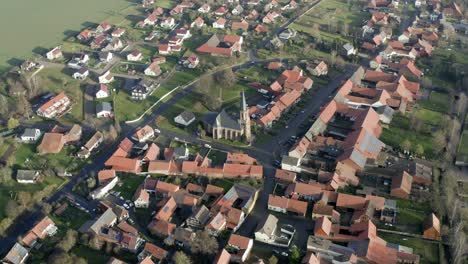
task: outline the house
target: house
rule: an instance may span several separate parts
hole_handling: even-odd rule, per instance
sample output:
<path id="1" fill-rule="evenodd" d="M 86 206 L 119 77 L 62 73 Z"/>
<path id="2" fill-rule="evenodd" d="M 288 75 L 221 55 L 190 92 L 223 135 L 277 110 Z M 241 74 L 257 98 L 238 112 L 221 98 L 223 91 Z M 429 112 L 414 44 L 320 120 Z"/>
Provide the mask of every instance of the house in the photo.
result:
<path id="1" fill-rule="evenodd" d="M 141 260 L 146 259 L 144 258 L 149 257 L 155 260 L 159 263 L 167 257 L 168 253 L 168 252 L 161 248 L 151 243 L 147 242 L 146 241 L 144 248 L 138 255 L 138 259 Z"/>
<path id="2" fill-rule="evenodd" d="M 249 24 L 247 21 L 243 20 L 239 22 L 233 22 L 231 25 L 231 29 L 235 31 L 237 30 L 241 30 L 246 31 L 248 30 Z"/>
<path id="3" fill-rule="evenodd" d="M 307 202 L 290 199 L 283 197 L 272 195 L 270 193 L 268 203 L 268 209 L 272 211 L 283 213 L 290 213 L 294 215 L 305 216 L 307 209 Z"/>
<path id="4" fill-rule="evenodd" d="M 344 53 L 346 56 L 350 56 L 355 55 L 357 54 L 357 50 L 352 44 L 348 43 L 347 43 L 343 46 L 344 52 Z"/>
<path id="5" fill-rule="evenodd" d="M 131 94 L 133 100 L 143 100 L 147 98 L 154 90 L 155 88 L 155 84 L 152 80 L 148 79 L 142 79 L 134 86 L 133 86 Z M 157 61 L 153 63 L 157 64 Z"/>
<path id="6" fill-rule="evenodd" d="M 142 53 L 138 50 L 133 50 L 132 52 L 127 55 L 127 59 L 128 61 L 132 61 L 137 62 L 135 61 L 140 61 L 144 58 L 143 57 Z"/>
<path id="7" fill-rule="evenodd" d="M 125 34 L 126 30 L 123 28 L 118 28 L 114 30 L 111 34 L 112 37 L 115 38 L 119 38 L 123 36 Z"/>
<path id="8" fill-rule="evenodd" d="M 218 18 L 214 23 L 213 21 L 212 27 L 216 29 L 224 29 L 225 27 L 226 22 L 228 22 L 223 18 L 222 17 Z"/>
<path id="9" fill-rule="evenodd" d="M 238 5 L 232 9 L 231 13 L 235 16 L 239 16 L 240 15 L 244 12 L 244 9 L 240 4 Z"/>
<path id="10" fill-rule="evenodd" d="M 101 62 L 104 62 L 108 63 L 112 61 L 113 57 L 113 53 L 111 52 L 100 52 L 99 54 L 99 58 Z"/>
<path id="11" fill-rule="evenodd" d="M 98 172 L 98 182 L 100 185 L 106 182 L 107 181 L 111 180 L 116 177 L 116 173 L 115 170 L 102 170 Z"/>
<path id="12" fill-rule="evenodd" d="M 463 13 L 459 6 L 454 2 L 452 2 L 452 3 L 444 7 L 442 12 L 444 16 L 454 18 L 463 18 Z"/>
<path id="13" fill-rule="evenodd" d="M 112 25 L 110 25 L 110 24 L 106 22 L 103 22 L 101 23 L 97 26 L 95 31 L 97 32 L 95 33 L 101 33 L 109 31 L 112 27 Z"/>
<path id="14" fill-rule="evenodd" d="M 159 76 L 162 72 L 162 71 L 158 63 L 157 62 L 153 62 L 144 70 L 144 74 L 148 76 Z"/>
<path id="15" fill-rule="evenodd" d="M 113 112 L 112 104 L 109 102 L 101 102 L 96 105 L 96 114 L 97 118 L 108 118 L 113 116 Z"/>
<path id="16" fill-rule="evenodd" d="M 53 118 L 62 114 L 67 111 L 71 103 L 71 102 L 70 98 L 63 91 L 45 103 L 36 111 L 37 115 L 42 117 L 49 118 Z"/>
<path id="17" fill-rule="evenodd" d="M 100 186 L 96 189 L 91 192 L 90 191 L 89 197 L 90 195 L 91 199 L 100 199 L 102 198 L 109 193 L 109 191 L 113 189 L 116 185 L 118 182 L 118 177 L 116 177 L 104 183 L 104 184 Z"/>
<path id="18" fill-rule="evenodd" d="M 190 56 L 186 58 L 183 62 L 183 65 L 188 68 L 193 69 L 197 67 L 200 61 L 198 56 L 195 54 L 191 54 Z"/>
<path id="19" fill-rule="evenodd" d="M 222 249 L 216 256 L 214 260 L 213 264 L 229 264 L 230 262 L 231 255 L 229 253 L 226 249 Z"/>
<path id="20" fill-rule="evenodd" d="M 108 71 L 106 71 L 103 75 L 99 76 L 99 78 L 98 79 L 100 84 L 108 84 L 114 81 L 114 76 L 110 71 L 109 69 Z"/>
<path id="21" fill-rule="evenodd" d="M 280 169 L 276 169 L 275 176 L 275 180 L 280 184 L 286 184 L 288 185 L 295 182 L 297 174 L 294 172 Z"/>
<path id="22" fill-rule="evenodd" d="M 278 11 L 270 11 L 263 17 L 262 22 L 265 24 L 273 24 L 277 18 L 281 17 L 281 13 Z"/>
<path id="23" fill-rule="evenodd" d="M 16 178 L 17 182 L 25 184 L 36 183 L 40 175 L 40 173 L 39 171 L 31 170 L 18 170 L 17 173 Z"/>
<path id="24" fill-rule="evenodd" d="M 258 24 L 255 28 L 255 32 L 259 34 L 267 33 L 269 32 L 269 28 L 266 25 L 262 24 Z"/>
<path id="25" fill-rule="evenodd" d="M 50 237 L 56 234 L 58 229 L 54 222 L 47 216 L 46 215 L 43 219 L 38 222 L 23 236 L 21 240 L 22 244 L 28 247 L 33 247 L 37 241 L 37 240 L 41 239 L 42 240 L 46 238 L 46 237 Z"/>
<path id="26" fill-rule="evenodd" d="M 396 219 L 397 209 L 397 204 L 396 200 L 394 200 L 386 199 L 384 205 L 384 206 L 381 212 L 380 221 L 390 223 L 394 223 Z"/>
<path id="27" fill-rule="evenodd" d="M 161 27 L 170 29 L 174 27 L 175 25 L 175 19 L 171 17 L 169 17 L 164 19 L 163 19 L 160 24 Z"/>
<path id="28" fill-rule="evenodd" d="M 92 223 L 86 231 L 95 235 L 99 235 L 101 233 L 101 229 L 104 228 L 112 227 L 117 221 L 117 215 L 113 212 L 112 208 L 108 208 L 106 211 L 95 220 Z"/>
<path id="29" fill-rule="evenodd" d="M 82 68 L 75 72 L 72 77 L 77 80 L 85 80 L 89 75 L 89 70 L 87 68 L 83 67 Z"/>
<path id="30" fill-rule="evenodd" d="M 244 263 L 248 257 L 253 246 L 253 239 L 235 234 L 231 234 L 227 244 L 227 250 L 231 255 L 231 261 L 233 262 L 237 262 Z"/>
<path id="31" fill-rule="evenodd" d="M 405 171 L 402 172 L 402 173 L 397 176 L 392 177 L 392 182 L 390 195 L 401 199 L 408 199 L 411 192 L 411 188 L 413 179 L 413 177 Z"/>
<path id="32" fill-rule="evenodd" d="M 322 61 L 312 70 L 312 74 L 316 76 L 328 75 L 328 68 L 327 64 L 323 61 Z"/>
<path id="33" fill-rule="evenodd" d="M 323 203 L 316 202 L 314 205 L 312 212 L 312 219 L 316 220 L 317 219 L 321 217 L 326 217 L 334 223 L 339 223 L 340 219 L 340 212 L 339 214 L 336 210 L 335 211 L 333 206 L 329 205 L 321 204 Z"/>
<path id="34" fill-rule="evenodd" d="M 297 31 L 296 30 L 291 28 L 287 28 L 278 35 L 278 38 L 283 40 L 287 40 L 295 37 L 297 33 Z"/>
<path id="35" fill-rule="evenodd" d="M 206 14 L 204 13 L 209 13 L 211 9 L 210 5 L 209 5 L 205 3 L 205 4 L 202 5 L 198 10 L 198 12 L 202 13 Z"/>
<path id="36" fill-rule="evenodd" d="M 205 23 L 203 19 L 204 18 L 198 17 L 191 23 L 190 27 L 192 28 L 197 27 L 195 28 L 201 29 L 205 24 Z"/>
<path id="37" fill-rule="evenodd" d="M 214 11 L 214 14 L 217 16 L 221 16 L 225 15 L 228 11 L 228 9 L 224 6 L 222 6 L 220 7 Z"/>
<path id="38" fill-rule="evenodd" d="M 143 127 L 138 129 L 132 137 L 132 139 L 133 139 L 139 142 L 144 142 L 154 137 L 155 136 L 154 131 L 149 125 L 147 125 Z"/>
<path id="39" fill-rule="evenodd" d="M 296 9 L 298 5 L 297 2 L 296 2 L 293 0 L 291 1 L 280 9 L 285 10 L 289 10 Z"/>
<path id="40" fill-rule="evenodd" d="M 156 184 L 155 189 L 156 195 L 164 197 L 169 197 L 173 194 L 178 191 L 180 187 L 177 185 L 172 184 L 161 181 L 158 181 Z"/>
<path id="41" fill-rule="evenodd" d="M 89 60 L 89 55 L 88 55 L 84 53 L 81 53 L 74 55 L 72 59 L 67 63 L 68 67 L 76 69 L 79 69 L 86 65 Z"/>
<path id="42" fill-rule="evenodd" d="M 232 56 L 236 52 L 240 52 L 242 47 L 243 37 L 234 35 L 222 35 L 214 34 L 208 41 L 197 48 L 197 52 L 205 54 L 209 54 L 215 56 Z"/>
<path id="43" fill-rule="evenodd" d="M 108 97 L 110 95 L 109 93 L 109 89 L 107 85 L 105 84 L 100 84 L 97 86 L 97 90 L 95 94 L 96 99 L 100 99 Z"/>
<path id="44" fill-rule="evenodd" d="M 62 49 L 61 51 L 61 46 L 58 46 L 54 48 L 53 49 L 46 53 L 46 58 L 49 60 L 54 60 L 61 59 L 63 58 Z"/>
<path id="45" fill-rule="evenodd" d="M 187 218 L 185 222 L 186 226 L 190 228 L 195 230 L 204 228 L 210 219 L 210 212 L 208 208 L 204 205 L 201 205 L 201 206 L 194 210 L 192 214 L 189 218 Z"/>
<path id="46" fill-rule="evenodd" d="M 172 50 L 171 46 L 170 46 L 166 44 L 161 44 L 158 49 L 159 54 L 164 55 L 170 55 L 172 52 Z"/>
<path id="47" fill-rule="evenodd" d="M 83 158 L 88 158 L 93 150 L 95 150 L 102 142 L 104 137 L 102 133 L 98 131 L 87 141 L 87 142 L 81 149 L 78 153 L 78 157 Z"/>
<path id="48" fill-rule="evenodd" d="M 269 214 L 265 219 L 264 221 L 259 224 L 257 229 L 254 234 L 255 238 L 255 240 L 269 244 L 274 242 L 275 240 L 275 234 L 278 222 L 278 219 L 273 215 Z"/>
<path id="49" fill-rule="evenodd" d="M 426 239 L 436 240 L 440 240 L 441 238 L 441 229 L 440 220 L 436 217 L 434 213 L 431 213 L 425 220 L 423 223 L 423 237 Z"/>
<path id="50" fill-rule="evenodd" d="M 183 111 L 183 112 L 174 118 L 174 122 L 179 125 L 185 127 L 189 126 L 191 124 L 195 121 L 195 115 L 191 112 L 187 111 Z"/>
<path id="51" fill-rule="evenodd" d="M 24 142 L 31 143 L 35 142 L 39 139 L 42 134 L 41 130 L 36 128 L 26 128 L 23 133 L 20 137 L 21 141 Z"/>
<path id="52" fill-rule="evenodd" d="M 180 28 L 176 30 L 175 31 L 176 37 L 182 40 L 185 40 L 191 37 L 192 36 L 189 29 L 187 29 L 183 27 L 181 28 Z"/>
<path id="53" fill-rule="evenodd" d="M 80 140 L 82 131 L 80 125 L 74 125 L 66 134 L 54 132 L 45 133 L 43 138 L 39 146 L 37 146 L 37 152 L 41 154 L 59 153 L 63 147 L 66 143 L 75 142 Z"/>
<path id="54" fill-rule="evenodd" d="M 4 264 L 5 263 L 14 264 L 21 264 L 25 263 L 29 255 L 29 251 L 27 249 L 17 242 L 14 245 L 3 259 Z"/>
<path id="55" fill-rule="evenodd" d="M 94 32 L 90 29 L 85 29 L 79 33 L 76 38 L 77 38 L 77 40 L 83 43 L 85 43 L 89 41 L 94 36 Z"/>
<path id="56" fill-rule="evenodd" d="M 149 193 L 143 188 L 138 188 L 134 195 L 133 200 L 136 208 L 148 208 L 149 204 L 149 198 L 150 200 Z"/>

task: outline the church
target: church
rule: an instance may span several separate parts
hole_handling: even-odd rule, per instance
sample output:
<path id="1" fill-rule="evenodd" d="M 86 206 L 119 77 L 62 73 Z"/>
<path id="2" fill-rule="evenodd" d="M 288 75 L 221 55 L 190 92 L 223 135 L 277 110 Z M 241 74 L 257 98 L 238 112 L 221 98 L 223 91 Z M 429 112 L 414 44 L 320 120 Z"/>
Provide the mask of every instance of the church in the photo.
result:
<path id="1" fill-rule="evenodd" d="M 244 91 L 241 92 L 241 106 L 238 118 L 231 116 L 223 109 L 218 113 L 211 112 L 205 115 L 203 122 L 205 129 L 207 133 L 212 135 L 213 139 L 218 139 L 241 140 L 243 136 L 247 142 L 250 142 L 252 137 L 251 132 L 251 122 L 245 97 Z"/>

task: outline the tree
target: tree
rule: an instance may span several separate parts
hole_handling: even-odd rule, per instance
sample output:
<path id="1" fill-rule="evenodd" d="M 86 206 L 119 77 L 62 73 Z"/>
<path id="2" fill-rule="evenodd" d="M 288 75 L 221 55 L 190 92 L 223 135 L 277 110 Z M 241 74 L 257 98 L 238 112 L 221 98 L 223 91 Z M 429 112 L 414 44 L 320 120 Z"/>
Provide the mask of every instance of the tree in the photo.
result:
<path id="1" fill-rule="evenodd" d="M 73 254 L 69 254 L 65 252 L 59 250 L 54 252 L 54 253 L 50 255 L 47 261 L 48 264 L 85 264 L 88 262 L 84 259 L 77 256 Z"/>
<path id="2" fill-rule="evenodd" d="M 409 150 L 411 147 L 411 142 L 407 139 L 406 139 L 400 144 L 400 148 L 403 150 Z"/>
<path id="3" fill-rule="evenodd" d="M 111 141 L 115 141 L 117 139 L 118 135 L 118 133 L 114 125 L 110 125 L 109 129 L 108 138 Z"/>
<path id="4" fill-rule="evenodd" d="M 205 230 L 203 231 L 198 231 L 194 240 L 191 241 L 190 246 L 192 253 L 196 254 L 209 255 L 215 254 L 218 250 L 219 245 L 218 244 L 217 240 L 208 233 L 209 232 Z"/>
<path id="5" fill-rule="evenodd" d="M 424 148 L 421 144 L 417 144 L 415 150 L 416 155 L 421 156 L 424 154 Z"/>
<path id="6" fill-rule="evenodd" d="M 235 85 L 237 81 L 237 77 L 230 67 L 216 74 L 216 81 L 221 85 L 224 87 L 229 88 Z"/>
<path id="7" fill-rule="evenodd" d="M 177 251 L 174 255 L 172 259 L 175 264 L 191 264 L 192 262 L 190 258 L 183 252 L 181 251 Z"/>
<path id="8" fill-rule="evenodd" d="M 7 115 L 9 112 L 9 106 L 7 98 L 5 96 L 0 94 L 0 115 L 3 116 L 7 116 Z"/>
<path id="9" fill-rule="evenodd" d="M 22 211 L 22 209 L 15 201 L 11 200 L 9 200 L 6 205 L 4 210 L 6 215 L 9 217 L 14 218 Z"/>
<path id="10" fill-rule="evenodd" d="M 278 262 L 278 260 L 276 256 L 272 255 L 268 260 L 268 263 L 271 264 L 277 264 Z"/>
<path id="11" fill-rule="evenodd" d="M 46 215 L 50 214 L 52 211 L 52 205 L 51 205 L 48 203 L 44 203 L 42 204 L 42 208 L 41 208 L 43 213 Z"/>
<path id="12" fill-rule="evenodd" d="M 19 121 L 16 119 L 12 117 L 8 120 L 7 126 L 9 129 L 13 129 L 19 126 Z"/>
<path id="13" fill-rule="evenodd" d="M 335 66 L 337 56 L 337 52 L 336 50 L 332 50 L 330 54 L 330 56 L 329 61 L 331 66 Z"/>
<path id="14" fill-rule="evenodd" d="M 440 154 L 445 147 L 447 143 L 445 135 L 443 131 L 442 130 L 438 130 L 440 131 L 435 132 L 433 142 L 433 147 L 434 151 L 436 154 Z"/>
<path id="15" fill-rule="evenodd" d="M 32 109 L 31 106 L 29 102 L 25 96 L 22 96 L 18 98 L 18 101 L 16 105 L 15 104 L 17 113 L 29 119 L 32 113 Z"/>
<path id="16" fill-rule="evenodd" d="M 17 200 L 20 205 L 27 207 L 29 206 L 29 204 L 33 202 L 32 198 L 31 193 L 23 191 L 19 191 L 17 196 Z"/>
<path id="17" fill-rule="evenodd" d="M 297 264 L 299 264 L 301 260 L 301 253 L 297 246 L 295 244 L 291 249 L 291 253 L 289 257 L 289 259 L 290 263 Z"/>
<path id="18" fill-rule="evenodd" d="M 66 252 L 70 251 L 76 244 L 78 235 L 77 231 L 70 229 L 68 229 L 65 236 L 58 245 L 57 247 L 63 251 Z"/>

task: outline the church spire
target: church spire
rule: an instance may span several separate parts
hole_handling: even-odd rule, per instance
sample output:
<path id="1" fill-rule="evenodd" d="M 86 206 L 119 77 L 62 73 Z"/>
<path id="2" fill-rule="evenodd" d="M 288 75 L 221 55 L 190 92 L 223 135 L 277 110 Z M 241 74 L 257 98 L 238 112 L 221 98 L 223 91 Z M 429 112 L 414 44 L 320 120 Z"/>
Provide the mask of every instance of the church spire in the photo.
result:
<path id="1" fill-rule="evenodd" d="M 244 89 L 243 91 L 242 89 L 241 94 L 241 110 L 243 111 L 247 111 L 248 109 L 245 97 Z"/>

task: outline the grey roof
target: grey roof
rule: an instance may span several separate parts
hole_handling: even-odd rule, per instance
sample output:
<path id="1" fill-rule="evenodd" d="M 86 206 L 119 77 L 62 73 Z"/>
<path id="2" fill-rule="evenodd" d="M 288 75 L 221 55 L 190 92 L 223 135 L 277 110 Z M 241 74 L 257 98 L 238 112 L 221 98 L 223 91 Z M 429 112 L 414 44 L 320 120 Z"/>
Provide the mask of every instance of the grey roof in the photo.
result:
<path id="1" fill-rule="evenodd" d="M 202 226 L 206 224 L 204 223 L 207 223 L 210 217 L 210 212 L 208 208 L 204 205 L 203 205 L 197 209 L 192 215 L 191 217 L 195 218 L 196 219 L 200 222 Z"/>
<path id="2" fill-rule="evenodd" d="M 16 177 L 18 181 L 22 180 L 26 181 L 37 180 L 35 179 L 39 176 L 39 172 L 34 170 L 19 170 L 17 171 L 17 175 Z"/>
<path id="3" fill-rule="evenodd" d="M 397 205 L 396 200 L 389 199 L 385 199 L 384 206 L 386 208 L 396 209 Z"/>
<path id="4" fill-rule="evenodd" d="M 103 102 L 99 104 L 96 107 L 96 112 L 98 113 L 103 111 L 107 111 L 111 112 L 112 110 L 112 106 L 110 102 Z"/>
<path id="5" fill-rule="evenodd" d="M 16 264 L 20 264 L 24 257 L 28 255 L 28 250 L 24 247 L 18 243 L 14 243 L 16 244 L 13 246 L 5 257 L 4 260 L 5 260 L 10 263 Z"/>
<path id="6" fill-rule="evenodd" d="M 353 148 L 351 153 L 350 155 L 350 159 L 356 163 L 359 167 L 364 168 L 366 163 L 366 158 L 360 151 L 355 148 Z"/>
<path id="7" fill-rule="evenodd" d="M 90 230 L 97 234 L 98 234 L 102 227 L 107 227 L 118 218 L 111 208 L 109 208 L 91 225 Z"/>
<path id="8" fill-rule="evenodd" d="M 268 235 L 269 236 L 273 235 L 276 229 L 276 227 L 278 223 L 278 219 L 273 215 L 269 214 L 267 218 L 260 224 L 258 230 L 257 228 L 256 232 L 260 232 Z"/>
<path id="9" fill-rule="evenodd" d="M 213 125 L 213 127 L 222 128 L 227 128 L 237 130 L 241 130 L 241 126 L 238 121 L 237 121 L 233 119 L 226 113 L 224 109 L 217 115 L 217 116 Z"/>
<path id="10" fill-rule="evenodd" d="M 393 117 L 395 110 L 390 107 L 386 105 L 380 107 L 378 107 L 376 112 L 380 115 L 383 115 L 391 119 Z"/>
<path id="11" fill-rule="evenodd" d="M 290 165 L 293 166 L 297 166 L 299 163 L 299 159 L 294 157 L 287 156 L 283 156 L 282 160 L 282 164 Z"/>
<path id="12" fill-rule="evenodd" d="M 383 145 L 383 143 L 377 138 L 373 135 L 366 131 L 363 139 L 360 145 L 360 149 L 363 150 L 373 153 L 378 153 L 381 148 Z"/>
<path id="13" fill-rule="evenodd" d="M 367 240 L 351 241 L 348 245 L 348 247 L 354 250 L 356 254 L 358 257 L 362 257 L 367 255 L 368 248 L 370 241 L 371 240 L 365 239 Z"/>
<path id="14" fill-rule="evenodd" d="M 188 123 L 189 122 L 195 118 L 195 116 L 192 112 L 186 111 L 184 111 L 180 114 L 179 115 L 184 121 Z"/>
<path id="15" fill-rule="evenodd" d="M 343 45 L 343 48 L 348 51 L 354 49 L 353 45 L 349 44 L 351 43 L 345 43 L 347 44 Z"/>
<path id="16" fill-rule="evenodd" d="M 249 186 L 238 184 L 234 184 L 228 192 L 224 195 L 223 200 L 236 200 L 240 202 L 240 204 L 235 205 L 242 209 L 247 209 L 251 206 L 254 201 L 255 195 L 257 191 L 255 188 Z"/>
<path id="17" fill-rule="evenodd" d="M 24 137 L 35 137 L 36 135 L 36 130 L 39 130 L 36 128 L 26 128 L 23 134 L 21 135 Z"/>

